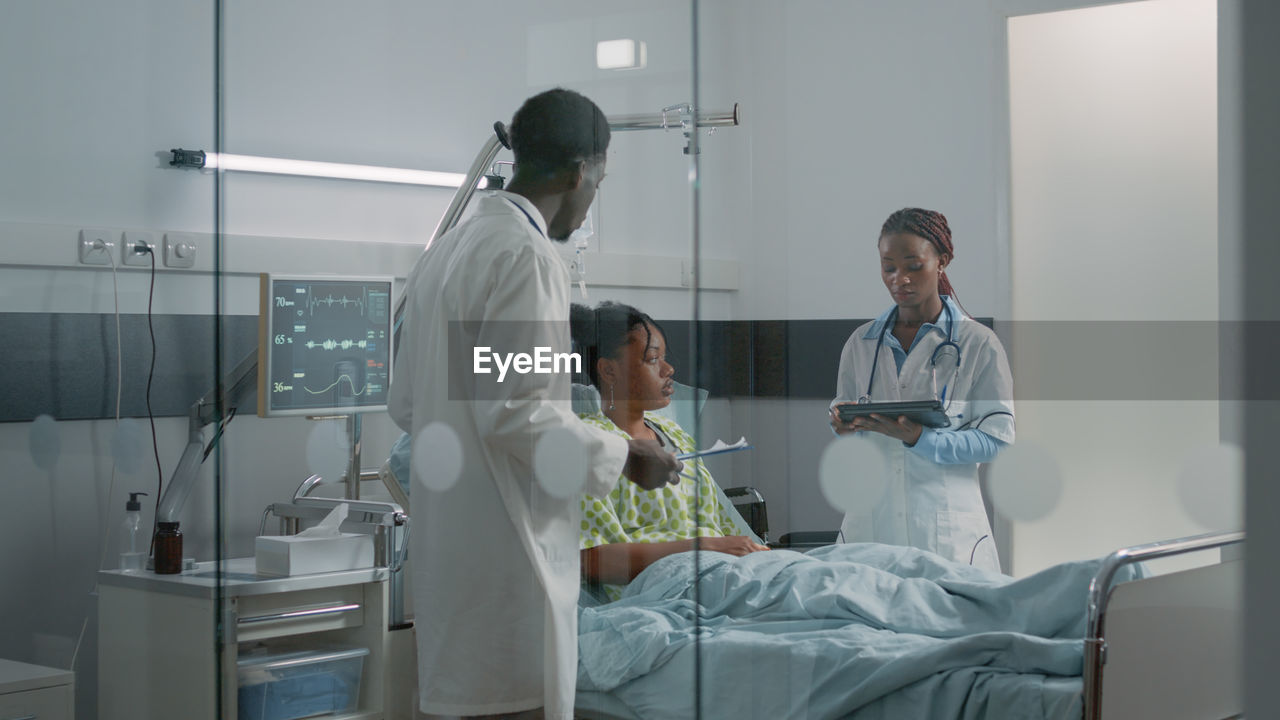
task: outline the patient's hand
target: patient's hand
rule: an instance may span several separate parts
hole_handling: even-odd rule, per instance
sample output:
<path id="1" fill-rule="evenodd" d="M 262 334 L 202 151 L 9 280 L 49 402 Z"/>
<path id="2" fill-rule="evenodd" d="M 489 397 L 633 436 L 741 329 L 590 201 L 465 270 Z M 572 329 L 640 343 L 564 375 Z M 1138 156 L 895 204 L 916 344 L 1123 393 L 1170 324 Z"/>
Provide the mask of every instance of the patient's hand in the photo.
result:
<path id="1" fill-rule="evenodd" d="M 725 553 L 736 556 L 743 556 L 754 552 L 770 550 L 766 546 L 758 544 L 745 536 L 725 536 L 723 537 L 704 537 L 697 540 L 694 546 L 698 549 Z"/>
<path id="2" fill-rule="evenodd" d="M 679 473 L 683 467 L 683 463 L 656 441 L 651 439 L 630 439 L 629 444 L 629 453 L 622 472 L 629 480 L 646 490 L 652 490 L 660 488 L 667 484 L 677 484 L 679 480 Z"/>

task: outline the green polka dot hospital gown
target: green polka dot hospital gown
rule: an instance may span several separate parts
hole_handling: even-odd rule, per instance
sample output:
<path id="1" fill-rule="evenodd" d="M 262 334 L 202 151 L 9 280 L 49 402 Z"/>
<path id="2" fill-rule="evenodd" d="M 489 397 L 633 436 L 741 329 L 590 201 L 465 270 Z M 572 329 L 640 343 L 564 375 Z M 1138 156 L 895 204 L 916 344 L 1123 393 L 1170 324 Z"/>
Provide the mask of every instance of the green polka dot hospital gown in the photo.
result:
<path id="1" fill-rule="evenodd" d="M 583 494 L 580 544 L 582 549 L 617 543 L 657 543 L 703 537 L 731 536 L 740 533 L 732 515 L 736 510 L 722 504 L 713 480 L 699 459 L 685 462 L 680 483 L 649 492 L 630 482 L 619 482 L 613 491 L 603 498 Z M 677 453 L 693 452 L 695 448 L 693 438 L 672 420 L 654 413 L 645 413 L 645 420 L 660 429 L 674 445 Z M 600 412 L 579 415 L 584 422 L 624 437 L 630 437 Z M 606 585 L 601 586 L 610 601 L 620 599 L 622 586 Z M 697 512 L 700 516 L 695 519 L 695 496 L 699 496 Z"/>

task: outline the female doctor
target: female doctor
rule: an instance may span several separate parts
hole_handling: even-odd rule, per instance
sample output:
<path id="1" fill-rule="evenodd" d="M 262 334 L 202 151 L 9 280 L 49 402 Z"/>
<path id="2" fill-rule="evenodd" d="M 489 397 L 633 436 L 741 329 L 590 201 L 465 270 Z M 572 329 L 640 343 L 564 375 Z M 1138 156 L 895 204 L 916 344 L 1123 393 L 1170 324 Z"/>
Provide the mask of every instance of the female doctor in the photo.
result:
<path id="1" fill-rule="evenodd" d="M 942 213 L 907 207 L 892 214 L 882 226 L 878 244 L 882 279 L 895 304 L 874 320 L 859 327 L 846 342 L 840 359 L 836 397 L 831 404 L 830 423 L 837 435 L 853 433 L 873 443 L 884 456 L 887 475 L 884 494 L 846 512 L 841 527 L 844 542 L 875 542 L 918 547 L 962 563 L 999 571 L 999 560 L 979 487 L 978 464 L 991 461 L 1014 437 L 1012 381 L 1004 349 L 993 331 L 968 317 L 956 301 L 945 271 L 954 255 L 950 229 Z M 905 417 L 872 415 L 841 422 L 836 408 L 844 403 L 909 401 L 940 399 L 951 424 L 943 429 L 929 429 Z"/>

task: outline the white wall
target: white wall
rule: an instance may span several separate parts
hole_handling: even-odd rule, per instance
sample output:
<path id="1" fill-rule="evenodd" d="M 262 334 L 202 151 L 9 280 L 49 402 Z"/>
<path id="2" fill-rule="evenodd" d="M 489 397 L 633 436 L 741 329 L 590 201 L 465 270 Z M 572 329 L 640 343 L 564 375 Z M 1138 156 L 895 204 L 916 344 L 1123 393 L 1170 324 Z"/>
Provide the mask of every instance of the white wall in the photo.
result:
<path id="1" fill-rule="evenodd" d="M 211 143 L 214 117 L 212 6 L 203 0 L 132 0 L 97 4 L 63 0 L 38 2 L 25 1 L 5 3 L 0 28 L 0 53 L 5 71 L 0 74 L 0 94 L 6 109 L 0 153 L 5 170 L 0 175 L 0 221 L 208 230 L 212 221 L 213 205 L 211 191 L 191 192 L 177 172 L 161 171 L 157 152 L 174 147 L 205 147 Z"/>
<path id="2" fill-rule="evenodd" d="M 746 119 L 742 131 L 712 136 L 704 156 L 703 233 L 713 245 L 729 242 L 744 263 L 744 287 L 735 304 L 735 317 L 759 319 L 871 317 L 887 306 L 889 299 L 879 279 L 875 245 L 881 224 L 892 211 L 910 205 L 934 208 L 946 214 L 955 234 L 956 259 L 950 272 L 962 301 L 974 315 L 993 315 L 998 305 L 997 196 L 994 162 L 1000 108 L 995 104 L 997 33 L 989 9 L 981 4 L 914 0 L 858 3 L 812 0 L 785 2 L 716 0 L 704 4 L 702 71 L 704 103 L 742 99 Z"/>
<path id="3" fill-rule="evenodd" d="M 1219 529 L 1195 522 L 1179 499 L 1177 477 L 1190 452 L 1219 444 L 1217 321 L 1219 316 L 1218 264 L 1216 3 L 1211 0 L 1163 0 L 1010 18 L 1009 27 L 1012 175 L 1012 358 L 1018 404 L 1018 444 L 1042 446 L 1056 461 L 1064 483 L 1062 499 L 1048 518 L 1014 527 L 1014 571 L 1022 575 L 1061 561 L 1099 555 L 1122 546 Z"/>

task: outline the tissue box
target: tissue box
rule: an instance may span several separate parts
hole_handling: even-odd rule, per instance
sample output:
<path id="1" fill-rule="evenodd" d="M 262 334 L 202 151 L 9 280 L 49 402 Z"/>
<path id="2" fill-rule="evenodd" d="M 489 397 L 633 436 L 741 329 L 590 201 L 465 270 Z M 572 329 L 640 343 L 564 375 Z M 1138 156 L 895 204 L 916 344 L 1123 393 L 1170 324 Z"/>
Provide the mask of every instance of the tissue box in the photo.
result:
<path id="1" fill-rule="evenodd" d="M 372 536 L 358 533 L 341 533 L 336 535 L 311 537 L 298 535 L 292 536 L 258 536 L 255 541 L 256 567 L 258 575 L 285 576 L 339 571 L 372 567 L 374 562 Z"/>

